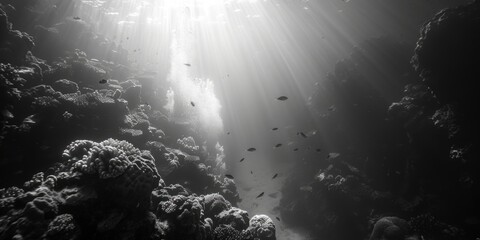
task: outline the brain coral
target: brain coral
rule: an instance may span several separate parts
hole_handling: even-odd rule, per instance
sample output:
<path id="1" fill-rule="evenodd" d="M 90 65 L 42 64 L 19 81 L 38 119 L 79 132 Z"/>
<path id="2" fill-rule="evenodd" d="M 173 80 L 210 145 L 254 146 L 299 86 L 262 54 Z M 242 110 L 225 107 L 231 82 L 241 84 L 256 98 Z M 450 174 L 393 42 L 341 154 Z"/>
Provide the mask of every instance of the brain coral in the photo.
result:
<path id="1" fill-rule="evenodd" d="M 264 215 L 254 215 L 250 220 L 249 224 L 249 228 L 253 233 L 254 237 L 262 239 L 275 239 L 275 226 L 273 222 L 268 216 Z"/>
<path id="2" fill-rule="evenodd" d="M 193 137 L 189 136 L 190 137 L 186 137 L 177 140 L 177 144 L 178 144 L 186 151 L 192 153 L 194 153 L 199 150 L 199 146 L 197 146 Z"/>
<path id="3" fill-rule="evenodd" d="M 136 204 L 138 200 L 144 200 L 149 199 L 151 191 L 159 185 L 160 177 L 156 169 L 153 156 L 147 151 L 141 151 L 128 142 L 111 139 L 109 139 L 99 143 L 86 140 L 78 140 L 70 144 L 64 151 L 62 156 L 65 160 L 64 167 L 59 169 L 70 174 L 79 174 L 82 176 L 94 176 L 103 181 L 100 187 L 104 189 L 106 193 L 112 196 L 118 202 L 122 204 Z"/>
<path id="4" fill-rule="evenodd" d="M 140 151 L 131 144 L 125 141 L 120 141 L 112 139 L 108 139 L 108 140 L 98 143 L 86 140 L 78 140 L 70 144 L 64 151 L 62 157 L 68 161 L 74 161 L 72 171 L 78 171 L 87 174 L 96 174 L 100 179 L 114 178 L 119 176 L 125 172 L 127 168 L 132 165 L 134 160 L 140 157 Z"/>

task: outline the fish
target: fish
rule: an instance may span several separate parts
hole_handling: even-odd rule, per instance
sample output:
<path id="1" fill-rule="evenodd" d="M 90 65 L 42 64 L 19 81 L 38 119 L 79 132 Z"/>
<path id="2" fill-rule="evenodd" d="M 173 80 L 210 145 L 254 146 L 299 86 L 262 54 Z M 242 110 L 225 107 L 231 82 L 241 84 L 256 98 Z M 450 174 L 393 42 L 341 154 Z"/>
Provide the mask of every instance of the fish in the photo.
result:
<path id="1" fill-rule="evenodd" d="M 73 17 L 74 20 L 80 20 L 81 18 L 77 16 Z"/>
<path id="2" fill-rule="evenodd" d="M 278 175 L 278 173 L 277 173 L 273 175 L 272 179 L 275 179 Z"/>
<path id="3" fill-rule="evenodd" d="M 336 109 L 335 105 L 333 105 L 329 107 L 328 110 L 331 111 L 335 111 Z"/>
<path id="4" fill-rule="evenodd" d="M 9 110 L 5 109 L 3 109 L 2 112 L 2 116 L 6 119 L 10 119 L 14 118 L 14 116 Z"/>
<path id="5" fill-rule="evenodd" d="M 281 96 L 277 98 L 277 100 L 284 101 L 288 99 L 289 98 L 285 96 Z"/>
<path id="6" fill-rule="evenodd" d="M 275 127 L 271 129 L 273 130 L 271 131 L 274 131 L 279 130 L 277 129 L 279 128 Z"/>
<path id="7" fill-rule="evenodd" d="M 225 174 L 225 178 L 226 177 L 230 179 L 234 179 L 234 177 L 233 176 L 229 174 Z"/>
<path id="8" fill-rule="evenodd" d="M 327 155 L 327 159 L 334 159 L 340 156 L 340 153 L 339 153 L 331 152 L 333 153 L 330 153 Z"/>
<path id="9" fill-rule="evenodd" d="M 264 192 L 260 193 L 256 198 L 259 198 L 263 196 L 264 194 Z"/>
<path id="10" fill-rule="evenodd" d="M 294 148 L 293 151 L 295 152 L 299 150 L 298 148 Z"/>
<path id="11" fill-rule="evenodd" d="M 281 147 L 283 145 L 280 143 L 278 144 L 277 145 L 276 143 L 275 148 Z"/>
<path id="12" fill-rule="evenodd" d="M 192 101 L 189 103 L 194 107 L 195 107 L 195 103 Z"/>
<path id="13" fill-rule="evenodd" d="M 279 221 L 280 221 L 280 218 L 278 217 L 274 217 Z"/>
<path id="14" fill-rule="evenodd" d="M 301 191 L 312 192 L 313 188 L 310 186 L 301 186 L 300 189 Z"/>
<path id="15" fill-rule="evenodd" d="M 23 120 L 23 123 L 30 124 L 34 124 L 37 122 L 33 119 L 36 118 L 36 115 L 31 115 L 27 117 Z"/>
<path id="16" fill-rule="evenodd" d="M 99 84 L 104 84 L 108 82 L 109 81 L 105 79 L 101 79 L 99 82 Z"/>
<path id="17" fill-rule="evenodd" d="M 269 197 L 273 198 L 277 198 L 278 196 L 278 192 L 276 192 L 268 194 Z"/>
<path id="18" fill-rule="evenodd" d="M 321 182 L 322 181 L 325 179 L 325 173 L 323 172 L 319 174 L 320 175 L 315 176 L 315 180 L 316 179 Z"/>
<path id="19" fill-rule="evenodd" d="M 239 160 L 241 161 L 239 162 L 243 162 L 245 159 L 245 158 L 243 158 Z"/>
<path id="20" fill-rule="evenodd" d="M 250 147 L 252 148 L 248 148 L 247 151 L 252 152 L 256 151 L 256 148 Z"/>
<path id="21" fill-rule="evenodd" d="M 299 132 L 299 133 L 302 137 L 307 138 L 307 137 L 303 132 Z"/>
<path id="22" fill-rule="evenodd" d="M 230 132 L 227 132 L 227 135 L 230 135 Z"/>
<path id="23" fill-rule="evenodd" d="M 317 147 L 316 152 L 321 152 L 321 150 L 322 149 L 318 148 Z"/>
<path id="24" fill-rule="evenodd" d="M 251 171 L 250 172 L 253 176 L 253 171 Z"/>
<path id="25" fill-rule="evenodd" d="M 185 66 L 191 67 L 191 64 L 187 63 L 184 63 Z"/>

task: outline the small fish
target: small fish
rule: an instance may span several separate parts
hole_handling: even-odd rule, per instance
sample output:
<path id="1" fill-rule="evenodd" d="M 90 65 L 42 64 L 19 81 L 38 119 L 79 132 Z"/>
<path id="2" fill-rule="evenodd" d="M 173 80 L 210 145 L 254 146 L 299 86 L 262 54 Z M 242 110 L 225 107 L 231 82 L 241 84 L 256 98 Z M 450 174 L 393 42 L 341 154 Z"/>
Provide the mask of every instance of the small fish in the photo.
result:
<path id="1" fill-rule="evenodd" d="M 324 180 L 325 178 L 325 173 L 323 172 L 321 173 L 314 178 L 318 180 L 320 181 L 320 182 Z"/>
<path id="2" fill-rule="evenodd" d="M 226 177 L 230 179 L 234 179 L 234 177 L 233 176 L 229 174 L 225 174 L 225 178 Z"/>
<path id="3" fill-rule="evenodd" d="M 108 82 L 109 81 L 105 79 L 101 79 L 99 82 L 99 84 L 104 84 Z"/>
<path id="4" fill-rule="evenodd" d="M 192 101 L 189 103 L 194 107 L 195 107 L 195 103 Z"/>
<path id="5" fill-rule="evenodd" d="M 81 18 L 77 16 L 73 17 L 74 20 L 80 20 Z"/>
<path id="6" fill-rule="evenodd" d="M 307 138 L 307 137 L 303 132 L 299 132 L 299 133 L 302 137 Z"/>
<path id="7" fill-rule="evenodd" d="M 253 171 L 251 171 L 250 172 L 253 176 Z"/>
<path id="8" fill-rule="evenodd" d="M 247 151 L 252 152 L 256 151 L 256 148 L 250 147 L 252 148 L 248 148 Z"/>
<path id="9" fill-rule="evenodd" d="M 185 66 L 191 67 L 191 64 L 187 63 L 184 63 Z"/>
<path id="10" fill-rule="evenodd" d="M 239 162 L 243 162 L 245 159 L 245 158 L 243 158 L 239 160 L 241 161 Z"/>
<path id="11" fill-rule="evenodd" d="M 293 151 L 295 152 L 299 150 L 298 148 L 294 148 Z"/>
<path id="12" fill-rule="evenodd" d="M 268 194 L 269 197 L 273 198 L 277 198 L 278 196 L 278 192 L 276 192 Z"/>
<path id="13" fill-rule="evenodd" d="M 318 148 L 317 147 L 316 152 L 321 152 L 321 150 L 322 149 Z"/>
<path id="14" fill-rule="evenodd" d="M 313 188 L 310 186 L 301 186 L 300 189 L 301 191 L 312 192 Z"/>
<path id="15" fill-rule="evenodd" d="M 37 122 L 33 119 L 37 116 L 33 115 L 31 115 L 27 117 L 23 120 L 23 123 L 30 124 L 34 124 Z"/>
<path id="16" fill-rule="evenodd" d="M 277 129 L 279 128 L 275 127 L 271 129 L 273 130 L 271 131 L 274 131 L 279 130 Z"/>
<path id="17" fill-rule="evenodd" d="M 230 132 L 227 132 L 227 135 L 230 135 Z"/>
<path id="18" fill-rule="evenodd" d="M 331 111 L 335 111 L 336 109 L 335 105 L 333 105 L 329 107 L 328 110 Z"/>
<path id="19" fill-rule="evenodd" d="M 2 116 L 6 119 L 10 119 L 14 118 L 14 116 L 9 110 L 5 109 L 3 109 L 2 112 Z"/>
<path id="20" fill-rule="evenodd" d="M 278 144 L 277 145 L 276 143 L 275 148 L 281 147 L 283 145 L 280 143 Z"/>
<path id="21" fill-rule="evenodd" d="M 327 156 L 328 159 L 334 159 L 340 156 L 340 154 L 339 153 L 331 152 L 333 153 L 329 153 Z"/>
<path id="22" fill-rule="evenodd" d="M 259 198 L 263 196 L 264 194 L 264 192 L 260 193 L 256 198 Z"/>
<path id="23" fill-rule="evenodd" d="M 279 221 L 281 221 L 279 217 L 274 217 Z"/>
<path id="24" fill-rule="evenodd" d="M 273 175 L 272 179 L 275 179 L 278 175 L 278 173 L 277 173 Z"/>
<path id="25" fill-rule="evenodd" d="M 277 98 L 277 100 L 284 101 L 288 99 L 289 98 L 285 96 L 281 96 Z"/>

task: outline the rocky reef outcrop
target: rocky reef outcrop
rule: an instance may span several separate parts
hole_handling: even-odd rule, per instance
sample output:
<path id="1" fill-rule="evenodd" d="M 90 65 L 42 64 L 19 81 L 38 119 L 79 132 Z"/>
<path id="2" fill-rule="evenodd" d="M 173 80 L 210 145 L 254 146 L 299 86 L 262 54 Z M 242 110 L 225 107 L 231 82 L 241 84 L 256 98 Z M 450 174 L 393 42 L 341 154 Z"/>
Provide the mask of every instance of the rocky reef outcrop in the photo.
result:
<path id="1" fill-rule="evenodd" d="M 317 238 L 340 239 L 356 239 L 360 236 L 368 236 L 372 239 L 464 239 L 475 238 L 478 234 L 479 220 L 478 199 L 474 193 L 478 192 L 478 134 L 478 110 L 475 106 L 476 98 L 476 79 L 480 75 L 477 58 L 479 54 L 479 1 L 474 1 L 466 5 L 442 10 L 423 25 L 416 45 L 406 45 L 393 42 L 387 38 L 377 38 L 356 47 L 350 58 L 340 61 L 310 100 L 312 110 L 321 118 L 322 132 L 330 136 L 329 147 L 342 155 L 336 159 L 316 157 L 303 168 L 299 166 L 295 172 L 303 172 L 303 176 L 291 175 L 282 191 L 282 197 L 279 208 L 283 222 L 290 226 L 305 230 Z M 372 62 L 384 69 L 387 75 L 375 71 Z"/>
<path id="2" fill-rule="evenodd" d="M 275 239 L 275 225 L 267 215 L 256 215 L 250 219 L 247 212 L 234 207 L 221 195 L 216 193 L 203 195 L 198 195 L 177 184 L 167 186 L 159 175 L 155 166 L 155 160 L 149 151 L 142 151 L 125 141 L 109 139 L 101 142 L 78 140 L 73 142 L 65 148 L 61 161 L 57 163 L 45 173 L 41 172 L 36 174 L 20 188 L 12 187 L 0 190 L 0 239 L 90 239 L 94 238 L 109 239 L 115 238 L 124 239 L 255 239 L 270 240 Z"/>
<path id="3" fill-rule="evenodd" d="M 195 143 L 204 141 L 192 132 L 188 125 L 178 125 L 168 119 L 162 109 L 164 102 L 155 92 L 158 87 L 155 79 L 132 69 L 125 50 L 93 31 L 87 19 L 71 19 L 73 1 L 7 1 L 0 2 L 0 163 L 0 239 L 222 239 L 275 239 L 275 227 L 267 216 L 261 216 L 262 224 L 251 222 L 247 212 L 235 207 L 240 199 L 233 180 L 222 177 L 212 169 L 211 154 Z M 164 131 L 177 134 L 171 137 Z M 49 22 L 42 17 L 49 16 Z"/>

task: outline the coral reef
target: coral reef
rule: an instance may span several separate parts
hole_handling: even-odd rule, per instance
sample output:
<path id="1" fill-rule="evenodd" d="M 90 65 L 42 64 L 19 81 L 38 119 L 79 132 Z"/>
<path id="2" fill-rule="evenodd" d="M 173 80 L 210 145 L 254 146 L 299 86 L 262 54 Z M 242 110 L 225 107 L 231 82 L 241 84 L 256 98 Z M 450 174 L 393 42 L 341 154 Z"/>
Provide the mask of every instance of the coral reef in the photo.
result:
<path id="1" fill-rule="evenodd" d="M 189 153 L 194 154 L 199 150 L 199 146 L 197 146 L 193 137 L 189 136 L 190 137 L 186 137 L 177 140 L 177 144 L 181 147 L 179 148 Z"/>
<path id="2" fill-rule="evenodd" d="M 51 174 L 47 176 L 42 172 L 36 174 L 24 184 L 23 189 L 14 187 L 0 190 L 0 237 L 7 239 L 83 239 L 100 238 L 157 239 L 220 239 L 242 239 L 242 232 L 250 232 L 259 239 L 264 240 L 275 239 L 275 226 L 267 216 L 255 216 L 249 221 L 248 214 L 242 210 L 234 207 L 219 194 L 197 195 L 178 185 L 165 186 L 156 169 L 153 158 L 148 151 L 141 151 L 128 142 L 109 139 L 102 142 L 79 140 L 73 142 L 65 148 L 62 156 L 63 160 L 52 167 Z"/>
<path id="3" fill-rule="evenodd" d="M 157 86 L 158 79 L 140 71 L 133 73 L 126 50 L 109 39 L 95 33 L 88 19 L 72 18 L 74 3 L 70 1 L 15 1 L 5 0 L 0 3 L 0 115 L 0 188 L 0 205 L 0 239 L 213 239 L 222 235 L 219 226 L 227 226 L 242 234 L 249 228 L 249 218 L 247 212 L 231 206 L 240 201 L 234 182 L 214 174 L 207 160 L 210 154 L 196 145 L 193 139 L 204 140 L 192 132 L 188 125 L 172 123 L 161 110 L 165 102 L 156 92 L 166 90 L 165 86 Z M 14 185 L 23 187 L 8 187 Z"/>
<path id="4" fill-rule="evenodd" d="M 11 63 L 19 65 L 25 62 L 26 58 L 27 52 L 31 51 L 35 44 L 32 37 L 27 33 L 17 30 L 13 30 L 7 15 L 3 9 L 4 8 L 0 8 L 0 62 L 5 63 Z"/>

